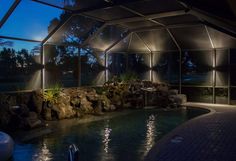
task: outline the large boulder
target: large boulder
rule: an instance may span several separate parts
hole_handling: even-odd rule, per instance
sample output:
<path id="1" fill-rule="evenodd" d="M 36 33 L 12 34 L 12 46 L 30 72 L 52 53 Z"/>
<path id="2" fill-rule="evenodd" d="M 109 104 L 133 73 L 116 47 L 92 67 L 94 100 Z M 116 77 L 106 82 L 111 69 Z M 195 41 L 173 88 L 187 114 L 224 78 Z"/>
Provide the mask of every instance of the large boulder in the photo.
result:
<path id="1" fill-rule="evenodd" d="M 26 128 L 25 119 L 25 118 L 29 116 L 29 110 L 27 106 L 23 104 L 22 105 L 18 105 L 12 106 L 9 107 L 10 119 L 9 125 L 8 127 L 12 129 L 22 129 Z"/>
<path id="2" fill-rule="evenodd" d="M 174 89 L 170 89 L 172 90 L 169 90 L 168 94 L 171 95 L 177 95 L 178 94 L 178 90 Z"/>
<path id="3" fill-rule="evenodd" d="M 33 93 L 27 92 L 23 93 L 17 93 L 16 96 L 16 103 L 19 104 L 23 104 L 28 105 L 29 102 L 32 94 Z"/>
<path id="4" fill-rule="evenodd" d="M 17 105 L 17 101 L 15 100 L 17 100 L 16 96 L 12 95 L 9 95 L 7 99 L 7 104 L 10 106 L 16 106 Z"/>
<path id="5" fill-rule="evenodd" d="M 178 107 L 178 106 L 182 105 L 182 104 L 187 102 L 187 96 L 184 94 L 179 94 L 175 95 L 171 95 L 170 94 L 169 99 L 170 100 L 172 107 L 173 105 Z"/>
<path id="6" fill-rule="evenodd" d="M 51 108 L 44 108 L 43 111 L 43 118 L 48 121 L 51 121 L 52 119 L 52 112 Z"/>
<path id="7" fill-rule="evenodd" d="M 103 115 L 102 108 L 102 103 L 99 99 L 99 101 L 97 101 L 95 106 L 94 109 L 94 114 L 97 115 Z"/>
<path id="8" fill-rule="evenodd" d="M 83 113 L 88 113 L 86 114 L 90 113 L 93 113 L 93 110 L 92 103 L 87 100 L 86 96 L 81 96 L 81 100 L 80 109 Z"/>
<path id="9" fill-rule="evenodd" d="M 43 97 L 42 91 L 38 90 L 38 91 L 33 92 L 32 97 L 32 106 L 36 109 L 34 111 L 38 113 L 39 114 L 41 114 L 43 106 L 43 100 L 44 102 Z"/>
<path id="10" fill-rule="evenodd" d="M 0 117 L 1 115 L 0 120 L 0 129 L 4 129 L 7 128 L 10 122 L 11 118 L 11 114 L 9 110 L 9 105 L 5 104 L 1 104 L 3 105 L 0 105 Z"/>
<path id="11" fill-rule="evenodd" d="M 0 94 L 0 105 L 8 104 L 8 98 L 9 96 L 5 94 Z"/>
<path id="12" fill-rule="evenodd" d="M 27 128 L 28 126 L 30 129 L 42 126 L 42 122 L 38 117 L 37 113 L 33 112 L 29 112 L 29 116 L 25 118 L 25 123 Z"/>
<path id="13" fill-rule="evenodd" d="M 102 106 L 103 111 L 114 111 L 116 109 L 114 105 L 112 105 L 110 99 L 108 99 L 106 95 L 103 93 L 104 94 L 100 95 L 100 98 Z"/>
<path id="14" fill-rule="evenodd" d="M 59 120 L 68 118 L 72 118 L 73 117 L 77 114 L 75 110 L 73 110 L 73 107 L 67 104 L 61 103 L 54 105 L 52 109 L 52 110 L 56 112 L 56 116 Z"/>
<path id="15" fill-rule="evenodd" d="M 62 92 L 60 92 L 58 99 L 58 100 L 54 105 L 53 103 L 52 109 L 55 113 L 56 111 L 57 118 L 60 119 L 72 118 L 73 117 L 76 115 L 76 111 L 74 111 L 72 106 L 70 104 L 70 96 L 69 96 Z"/>
<path id="16" fill-rule="evenodd" d="M 81 103 L 81 100 L 77 97 L 73 98 L 72 98 L 70 102 L 71 106 L 75 108 L 79 108 Z"/>

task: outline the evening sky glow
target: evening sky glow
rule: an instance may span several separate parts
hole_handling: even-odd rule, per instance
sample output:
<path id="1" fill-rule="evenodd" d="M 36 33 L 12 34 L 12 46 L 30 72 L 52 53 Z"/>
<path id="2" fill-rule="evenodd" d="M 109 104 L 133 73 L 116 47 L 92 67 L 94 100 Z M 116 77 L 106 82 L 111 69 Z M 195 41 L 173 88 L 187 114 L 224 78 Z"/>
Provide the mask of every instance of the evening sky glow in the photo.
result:
<path id="1" fill-rule="evenodd" d="M 21 38 L 36 40 L 42 40 L 47 36 L 48 32 L 48 27 L 50 23 L 50 21 L 54 19 L 55 18 L 59 18 L 61 14 L 63 11 L 59 9 L 44 5 L 28 0 L 23 0 L 17 7 L 15 10 L 0 30 L 0 34 L 1 36 L 5 36 Z M 35 46 L 39 44 L 37 43 L 32 43 L 21 41 L 12 41 L 14 42 L 13 47 L 14 49 L 19 50 L 23 48 L 30 50 Z M 2 18 L 12 4 L 13 0 L 0 0 L 0 18 Z"/>

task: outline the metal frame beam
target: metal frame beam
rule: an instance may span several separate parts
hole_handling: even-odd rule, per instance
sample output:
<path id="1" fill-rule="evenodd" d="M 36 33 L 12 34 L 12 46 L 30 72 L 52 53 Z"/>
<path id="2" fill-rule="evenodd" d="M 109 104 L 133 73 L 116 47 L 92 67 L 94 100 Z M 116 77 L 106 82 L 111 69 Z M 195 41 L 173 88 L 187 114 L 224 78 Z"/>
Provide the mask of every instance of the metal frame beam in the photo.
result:
<path id="1" fill-rule="evenodd" d="M 42 42 L 43 46 L 59 29 L 60 30 L 73 16 L 74 18 L 74 15 L 70 15 L 69 17 L 61 22 L 47 35 Z"/>
<path id="2" fill-rule="evenodd" d="M 100 28 L 86 39 L 85 40 L 82 44 L 81 47 L 83 47 L 87 44 L 93 39 L 106 27 L 107 27 L 107 25 L 105 22 Z"/>
<path id="3" fill-rule="evenodd" d="M 41 41 L 37 40 L 26 39 L 22 38 L 13 37 L 3 36 L 0 35 L 0 38 L 5 39 L 14 40 L 23 41 L 30 42 L 34 42 L 41 43 Z"/>
<path id="4" fill-rule="evenodd" d="M 44 50 L 44 45 L 41 44 L 41 49 L 40 53 L 41 65 L 43 65 L 43 68 L 41 70 L 41 87 L 44 92 L 45 86 L 45 65 Z"/>
<path id="5" fill-rule="evenodd" d="M 218 25 L 216 25 L 207 21 L 203 21 L 202 24 L 203 24 L 218 31 L 228 35 L 233 38 L 236 39 L 236 32 L 234 33 L 226 29 L 221 27 Z"/>
<path id="6" fill-rule="evenodd" d="M 208 28 L 205 24 L 205 29 L 209 39 L 211 45 L 214 50 L 215 48 L 215 46 L 213 42 L 210 34 L 208 30 Z"/>
<path id="7" fill-rule="evenodd" d="M 56 5 L 51 4 L 43 1 L 37 0 L 31 0 L 34 2 L 42 4 L 48 6 L 53 7 L 59 9 L 64 10 L 68 12 L 73 12 L 73 10 L 68 9 L 64 7 L 60 7 Z"/>
<path id="8" fill-rule="evenodd" d="M 199 26 L 204 25 L 198 22 L 195 23 L 188 23 L 180 24 L 172 25 L 168 25 L 164 27 L 165 26 L 157 26 L 145 27 L 133 29 L 130 31 L 135 32 L 149 31 L 153 30 L 164 29 L 169 28 L 167 29 L 178 28 L 191 27 L 195 26 Z"/>
<path id="9" fill-rule="evenodd" d="M 92 16 L 85 13 L 81 13 L 79 14 L 75 14 L 73 15 L 78 15 L 92 19 L 98 21 L 105 23 L 106 21 L 103 19 Z"/>
<path id="10" fill-rule="evenodd" d="M 136 11 L 132 10 L 127 7 L 123 6 L 119 6 L 122 8 L 128 11 L 137 15 L 139 16 L 136 17 L 126 18 L 114 20 L 107 21 L 108 24 L 111 25 L 122 23 L 129 22 L 133 22 L 145 20 L 152 20 L 152 19 L 168 17 L 179 16 L 187 14 L 188 13 L 184 10 L 181 10 L 166 12 L 154 14 L 145 15 L 141 14 Z"/>
<path id="11" fill-rule="evenodd" d="M 154 23 L 159 25 L 164 26 L 164 25 L 152 19 L 147 18 L 146 16 L 134 10 L 124 6 L 119 6 L 122 8 L 132 13 L 138 15 L 136 16 L 140 16 L 138 17 L 143 19 L 141 20 L 145 20 L 150 21 Z"/>
<path id="12" fill-rule="evenodd" d="M 131 32 L 130 35 L 130 39 L 128 45 L 127 51 L 129 51 L 132 40 L 133 36 L 133 32 Z"/>
<path id="13" fill-rule="evenodd" d="M 212 73 L 212 87 L 213 91 L 212 96 L 213 96 L 212 103 L 216 103 L 216 91 L 215 93 L 216 87 L 216 68 L 215 70 L 216 64 L 216 49 L 213 49 L 212 53 L 213 55 L 212 56 L 213 60 L 212 64 L 213 68 Z"/>
<path id="14" fill-rule="evenodd" d="M 111 45 L 103 52 L 107 53 L 110 51 L 108 50 L 110 50 L 116 45 L 128 36 L 129 36 L 131 32 L 129 30 L 128 32 L 124 32 L 123 35 L 125 35 Z"/>
<path id="15" fill-rule="evenodd" d="M 82 9 L 80 9 L 76 11 L 72 12 L 75 14 L 78 14 L 92 11 L 101 9 L 105 9 L 111 7 L 119 6 L 120 5 L 125 4 L 125 2 L 121 2 L 117 3 L 118 2 L 114 3 L 108 3 L 94 6 Z"/>
<path id="16" fill-rule="evenodd" d="M 173 35 L 170 31 L 166 26 L 166 25 L 163 24 L 155 20 L 151 19 L 149 19 L 144 15 L 138 12 L 123 6 L 122 7 L 122 8 L 127 10 L 144 18 L 145 19 L 149 20 L 150 21 L 159 25 L 163 26 L 164 29 L 166 29 L 171 38 L 174 42 L 180 52 L 181 52 L 181 49 L 178 43 L 177 42 L 177 41 Z M 185 15 L 185 10 L 184 13 Z M 171 15 L 173 15 L 172 13 Z"/>
<path id="17" fill-rule="evenodd" d="M 231 83 L 231 73 L 230 75 L 231 70 L 231 66 L 229 65 L 228 66 L 228 70 L 227 68 L 228 76 L 228 83 L 227 81 L 228 85 L 227 83 L 228 95 L 228 104 L 231 104 L 231 86 L 232 88 Z M 231 64 L 230 63 L 230 49 L 228 49 L 227 53 L 228 51 L 228 64 Z"/>
<path id="18" fill-rule="evenodd" d="M 15 1 L 11 6 L 4 16 L 0 22 L 0 29 L 8 19 L 13 12 L 19 4 L 21 1 L 22 0 L 15 0 Z"/>
<path id="19" fill-rule="evenodd" d="M 236 30 L 234 26 L 234 25 L 227 21 L 227 22 L 225 21 L 221 18 L 204 11 L 201 10 L 192 6 L 190 6 L 184 2 L 183 2 L 180 0 L 178 0 L 180 4 L 184 6 L 187 10 L 188 8 L 188 13 L 196 17 L 197 17 L 205 23 L 205 25 L 209 26 L 219 31 L 232 36 L 236 38 Z"/>
<path id="20" fill-rule="evenodd" d="M 109 75 L 108 70 L 108 56 L 106 52 L 104 52 L 105 58 L 105 82 L 109 81 L 108 80 L 108 76 L 109 78 L 108 73 Z"/>
<path id="21" fill-rule="evenodd" d="M 150 20 L 149 21 L 154 23 L 158 25 L 160 25 L 164 27 L 164 29 L 166 29 L 171 38 L 174 42 L 181 53 L 181 49 L 179 45 L 173 35 L 170 31 L 166 26 L 166 25 L 163 24 L 155 20 L 151 19 L 150 19 L 144 15 L 138 12 L 127 7 L 121 6 L 122 8 L 127 10 L 128 11 L 133 13 L 139 16 L 140 16 L 146 20 Z M 166 15 L 177 15 L 177 13 L 173 14 L 163 14 Z M 186 14 L 184 13 L 186 12 L 181 10 L 181 14 Z"/>
<path id="22" fill-rule="evenodd" d="M 127 10 L 142 17 L 143 18 L 145 19 L 143 20 L 149 20 L 149 21 L 157 24 L 162 26 L 164 30 L 165 29 L 167 31 L 170 36 L 172 40 L 175 44 L 179 51 L 179 60 L 180 58 L 179 65 L 179 71 L 180 69 L 179 74 L 179 93 L 181 93 L 182 87 L 181 88 L 182 83 L 181 80 L 182 82 L 181 76 L 182 78 L 181 71 L 182 69 L 181 64 L 182 50 L 180 46 L 174 36 L 171 32 L 167 26 L 155 20 L 151 19 L 140 13 L 129 8 L 123 6 L 122 8 Z M 151 80 L 153 76 L 152 75 L 152 71 L 150 74 L 150 75 Z M 183 12 L 180 13 L 182 14 L 186 14 L 185 11 Z M 152 51 L 148 48 L 150 51 L 152 57 Z M 145 45 L 146 46 L 147 46 L 145 42 L 143 40 L 143 42 Z M 177 15 L 176 13 L 174 14 L 169 14 L 172 15 Z M 151 61 L 153 61 L 152 59 Z"/>
<path id="23" fill-rule="evenodd" d="M 152 51 L 144 40 L 135 32 L 136 36 L 140 39 L 149 52 L 152 53 Z"/>

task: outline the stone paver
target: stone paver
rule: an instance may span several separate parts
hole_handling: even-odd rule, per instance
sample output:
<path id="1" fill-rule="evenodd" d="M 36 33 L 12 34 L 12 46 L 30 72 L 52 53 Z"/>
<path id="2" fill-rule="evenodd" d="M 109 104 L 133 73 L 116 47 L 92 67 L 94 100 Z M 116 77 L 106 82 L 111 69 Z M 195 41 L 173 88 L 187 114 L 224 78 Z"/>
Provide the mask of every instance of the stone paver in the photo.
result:
<path id="1" fill-rule="evenodd" d="M 146 157 L 144 161 L 236 161 L 236 107 L 230 106 L 221 106 L 205 104 L 187 103 L 186 106 L 194 106 L 206 108 L 211 109 L 211 112 L 191 120 L 178 127 L 159 141 L 151 150 Z"/>

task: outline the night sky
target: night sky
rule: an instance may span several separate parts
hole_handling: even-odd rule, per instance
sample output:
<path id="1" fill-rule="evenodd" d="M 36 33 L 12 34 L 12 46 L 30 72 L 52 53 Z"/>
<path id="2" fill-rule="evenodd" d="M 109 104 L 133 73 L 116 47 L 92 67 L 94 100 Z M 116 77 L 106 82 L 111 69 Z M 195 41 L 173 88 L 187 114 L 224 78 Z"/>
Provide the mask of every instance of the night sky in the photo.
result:
<path id="1" fill-rule="evenodd" d="M 10 17 L 0 30 L 0 35 L 3 36 L 8 36 L 13 37 L 30 39 L 37 40 L 42 40 L 47 36 L 48 32 L 48 27 L 50 23 L 51 20 L 55 18 L 59 18 L 59 17 L 63 11 L 59 9 L 44 5 L 28 0 L 22 0 Z M 30 50 L 35 46 L 39 44 L 40 43 L 32 43 L 21 41 L 12 41 L 14 42 L 13 47 L 17 50 L 19 50 L 23 48 Z M 15 0 L 0 0 L 0 18 L 2 18 L 9 8 L 13 2 Z"/>

